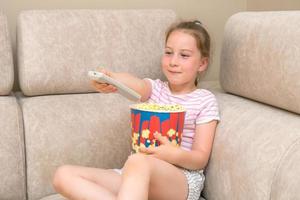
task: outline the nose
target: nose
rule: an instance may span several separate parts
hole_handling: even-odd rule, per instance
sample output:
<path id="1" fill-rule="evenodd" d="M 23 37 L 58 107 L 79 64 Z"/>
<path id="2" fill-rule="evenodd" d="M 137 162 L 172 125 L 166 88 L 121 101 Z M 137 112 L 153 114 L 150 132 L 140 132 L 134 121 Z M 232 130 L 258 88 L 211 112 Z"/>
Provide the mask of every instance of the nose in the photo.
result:
<path id="1" fill-rule="evenodd" d="M 170 66 L 173 67 L 178 66 L 178 59 L 176 55 L 175 53 L 174 56 L 173 54 L 170 60 Z"/>

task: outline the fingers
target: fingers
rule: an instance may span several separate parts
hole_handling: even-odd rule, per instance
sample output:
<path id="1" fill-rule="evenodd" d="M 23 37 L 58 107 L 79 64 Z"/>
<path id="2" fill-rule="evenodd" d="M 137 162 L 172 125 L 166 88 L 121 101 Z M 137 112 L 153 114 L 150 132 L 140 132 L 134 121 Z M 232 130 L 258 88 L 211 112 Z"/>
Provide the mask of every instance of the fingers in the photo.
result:
<path id="1" fill-rule="evenodd" d="M 112 93 L 117 91 L 117 88 L 115 86 L 105 83 L 101 83 L 93 80 L 92 79 L 91 84 L 95 89 L 97 91 L 103 93 Z M 112 74 L 113 73 L 108 70 L 104 69 L 103 67 L 99 67 L 95 70 L 98 71 L 107 75 L 111 77 Z"/>
<path id="2" fill-rule="evenodd" d="M 147 154 L 154 154 L 155 152 L 155 147 L 147 147 L 149 148 L 144 147 L 140 147 L 139 150 L 139 152 Z"/>
<path id="3" fill-rule="evenodd" d="M 154 136 L 160 143 L 165 145 L 170 143 L 167 137 L 166 136 L 162 136 L 160 133 L 156 132 L 155 131 Z"/>
<path id="4" fill-rule="evenodd" d="M 96 81 L 92 80 L 91 83 L 93 87 L 94 87 L 96 91 L 103 93 L 110 93 L 118 91 L 116 90 L 118 89 L 114 86 L 109 84 L 104 83 L 100 83 Z"/>

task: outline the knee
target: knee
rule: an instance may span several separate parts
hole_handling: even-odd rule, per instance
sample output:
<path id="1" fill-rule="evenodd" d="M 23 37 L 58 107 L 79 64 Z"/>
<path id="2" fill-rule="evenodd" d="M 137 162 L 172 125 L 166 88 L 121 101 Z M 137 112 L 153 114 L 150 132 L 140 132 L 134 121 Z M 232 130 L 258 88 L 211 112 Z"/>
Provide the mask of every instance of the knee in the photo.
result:
<path id="1" fill-rule="evenodd" d="M 136 154 L 130 155 L 125 163 L 124 168 L 125 171 L 127 171 L 129 170 L 134 172 L 141 171 L 149 170 L 149 156 L 147 156 L 143 154 L 138 153 Z"/>
<path id="2" fill-rule="evenodd" d="M 67 165 L 63 165 L 63 166 L 58 167 L 54 174 L 52 181 L 53 186 L 54 188 L 57 192 L 61 192 L 63 190 L 64 186 L 68 184 L 67 182 L 68 182 L 72 175 L 72 166 Z"/>

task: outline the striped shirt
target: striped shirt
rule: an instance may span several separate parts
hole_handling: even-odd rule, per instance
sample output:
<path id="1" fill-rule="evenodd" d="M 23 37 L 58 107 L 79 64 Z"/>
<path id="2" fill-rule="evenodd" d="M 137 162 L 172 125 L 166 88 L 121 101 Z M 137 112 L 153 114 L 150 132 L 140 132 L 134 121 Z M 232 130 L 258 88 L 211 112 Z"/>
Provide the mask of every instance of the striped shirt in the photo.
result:
<path id="1" fill-rule="evenodd" d="M 168 86 L 168 82 L 164 82 L 158 79 L 157 80 L 147 79 L 145 80 L 149 80 L 152 86 L 152 91 L 151 95 L 148 100 L 149 103 L 168 104 L 179 104 L 183 106 L 186 110 L 184 126 L 182 136 L 181 148 L 187 150 L 191 150 L 196 129 L 196 125 L 205 123 L 209 122 L 213 120 L 220 120 L 219 113 L 218 105 L 215 97 L 210 91 L 203 89 L 197 89 L 190 93 L 180 95 L 176 95 L 172 94 Z"/>

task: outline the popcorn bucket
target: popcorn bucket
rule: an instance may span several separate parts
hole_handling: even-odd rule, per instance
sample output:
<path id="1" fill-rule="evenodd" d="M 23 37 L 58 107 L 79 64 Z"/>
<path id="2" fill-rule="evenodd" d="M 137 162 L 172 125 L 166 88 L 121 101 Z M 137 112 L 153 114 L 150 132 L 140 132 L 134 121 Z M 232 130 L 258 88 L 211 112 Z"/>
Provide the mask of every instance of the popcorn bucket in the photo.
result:
<path id="1" fill-rule="evenodd" d="M 179 105 L 168 105 L 150 104 L 142 103 L 140 104 L 136 104 L 131 106 L 131 119 L 132 141 L 132 149 L 134 153 L 138 152 L 140 147 L 155 147 L 160 145 L 158 141 L 154 137 L 153 133 L 159 133 L 163 136 L 166 136 L 175 146 L 180 146 L 181 142 L 181 138 L 184 124 L 185 111 L 183 107 Z"/>

